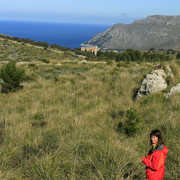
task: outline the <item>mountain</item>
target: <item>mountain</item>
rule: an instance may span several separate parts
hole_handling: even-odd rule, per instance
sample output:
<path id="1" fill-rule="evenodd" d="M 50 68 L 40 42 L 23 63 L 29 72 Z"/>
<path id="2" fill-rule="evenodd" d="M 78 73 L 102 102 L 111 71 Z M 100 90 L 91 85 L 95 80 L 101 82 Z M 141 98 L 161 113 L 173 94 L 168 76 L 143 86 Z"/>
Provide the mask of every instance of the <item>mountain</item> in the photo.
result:
<path id="1" fill-rule="evenodd" d="M 102 49 L 125 49 L 129 48 L 138 49 L 148 49 L 152 48 L 165 49 L 169 49 L 180 50 L 180 15 L 178 16 L 169 16 L 155 15 L 153 16 L 149 16 L 145 19 L 137 20 L 130 24 L 125 24 L 119 23 L 112 26 L 105 31 L 96 35 L 91 39 L 87 41 L 82 44 L 84 46 L 97 46 Z"/>

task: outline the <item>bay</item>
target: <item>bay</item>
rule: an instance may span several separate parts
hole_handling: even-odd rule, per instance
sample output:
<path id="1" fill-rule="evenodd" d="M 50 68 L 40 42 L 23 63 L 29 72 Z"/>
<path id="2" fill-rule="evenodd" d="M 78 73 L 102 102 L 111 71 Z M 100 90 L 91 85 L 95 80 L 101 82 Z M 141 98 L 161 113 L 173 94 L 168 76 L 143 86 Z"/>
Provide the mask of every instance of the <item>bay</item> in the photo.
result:
<path id="1" fill-rule="evenodd" d="M 0 34 L 4 34 L 21 38 L 28 38 L 32 40 L 39 41 L 47 42 L 50 44 L 57 44 L 61 46 L 69 47 L 73 48 L 72 49 L 81 47 L 80 44 L 92 38 L 93 36 L 106 30 L 110 25 L 87 24 L 63 23 L 41 22 L 36 22 L 14 21 L 10 21 L 0 20 Z"/>

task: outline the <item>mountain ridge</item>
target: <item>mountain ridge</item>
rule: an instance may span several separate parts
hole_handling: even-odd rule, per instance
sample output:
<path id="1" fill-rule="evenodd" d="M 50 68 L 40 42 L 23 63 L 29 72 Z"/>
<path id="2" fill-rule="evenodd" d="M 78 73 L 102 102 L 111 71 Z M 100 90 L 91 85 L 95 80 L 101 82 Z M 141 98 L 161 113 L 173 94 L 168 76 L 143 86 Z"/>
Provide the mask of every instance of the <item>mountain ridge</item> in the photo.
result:
<path id="1" fill-rule="evenodd" d="M 91 39 L 90 40 L 83 43 L 81 44 L 84 46 L 97 46 L 101 49 L 129 49 L 127 48 L 139 49 L 143 50 L 144 49 L 156 48 L 161 49 L 171 49 L 180 50 L 180 15 L 176 16 L 154 15 L 152 16 L 148 16 L 148 17 L 144 19 L 136 20 L 132 23 L 130 24 L 124 24 L 120 23 L 116 24 L 113 25 L 103 32 L 96 35 Z"/>

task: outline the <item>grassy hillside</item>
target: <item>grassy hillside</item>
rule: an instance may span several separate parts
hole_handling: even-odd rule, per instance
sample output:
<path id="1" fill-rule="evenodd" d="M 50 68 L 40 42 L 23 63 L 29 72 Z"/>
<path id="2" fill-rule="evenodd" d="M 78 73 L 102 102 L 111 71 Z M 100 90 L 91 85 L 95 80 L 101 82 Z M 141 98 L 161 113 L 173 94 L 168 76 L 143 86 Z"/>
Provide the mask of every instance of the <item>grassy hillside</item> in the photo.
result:
<path id="1" fill-rule="evenodd" d="M 13 93 L 5 94 L 0 93 L 0 175 L 1 179 L 45 179 L 49 180 L 60 179 L 108 179 L 138 179 L 136 180 L 145 179 L 145 167 L 141 161 L 142 157 L 146 155 L 150 147 L 149 142 L 149 134 L 151 130 L 157 128 L 162 131 L 166 145 L 169 151 L 166 163 L 166 172 L 165 179 L 179 179 L 180 159 L 180 133 L 180 94 L 172 96 L 168 99 L 164 98 L 164 92 L 154 94 L 146 97 L 138 101 L 134 101 L 133 97 L 135 90 L 139 87 L 144 76 L 159 65 L 158 63 L 132 63 L 126 64 L 126 62 L 98 63 L 94 62 L 84 63 L 79 63 L 84 57 L 75 55 L 71 52 L 54 51 L 50 49 L 46 50 L 37 47 L 10 41 L 0 40 L 0 61 L 7 61 L 12 60 L 29 62 L 30 63 L 20 65 L 26 69 L 27 78 L 23 89 Z M 133 109 L 140 120 L 137 133 L 132 137 L 128 137 L 125 133 L 121 131 L 121 123 L 127 122 L 127 110 Z M 169 85 L 172 86 L 180 81 L 180 66 L 179 61 L 163 62 L 164 67 L 168 64 L 173 70 L 174 78 Z M 42 59 L 50 60 L 46 64 Z"/>

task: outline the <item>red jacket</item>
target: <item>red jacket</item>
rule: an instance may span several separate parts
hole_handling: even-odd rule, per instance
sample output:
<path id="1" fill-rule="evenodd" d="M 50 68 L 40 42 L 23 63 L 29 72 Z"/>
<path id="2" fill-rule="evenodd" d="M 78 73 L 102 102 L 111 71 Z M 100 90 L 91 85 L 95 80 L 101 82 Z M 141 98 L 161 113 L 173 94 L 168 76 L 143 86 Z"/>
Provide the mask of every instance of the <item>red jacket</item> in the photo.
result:
<path id="1" fill-rule="evenodd" d="M 143 157 L 142 161 L 146 166 L 146 178 L 149 180 L 163 180 L 165 172 L 165 160 L 167 156 L 168 150 L 166 146 L 165 145 L 161 145 L 154 150 L 151 149 L 148 154 L 147 158 L 145 157 Z"/>

